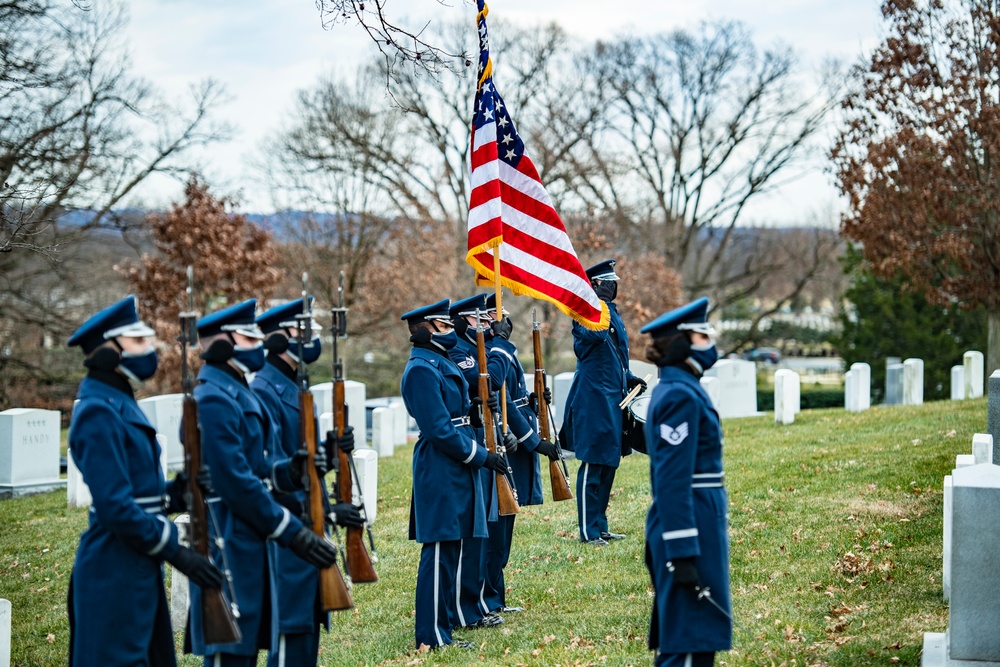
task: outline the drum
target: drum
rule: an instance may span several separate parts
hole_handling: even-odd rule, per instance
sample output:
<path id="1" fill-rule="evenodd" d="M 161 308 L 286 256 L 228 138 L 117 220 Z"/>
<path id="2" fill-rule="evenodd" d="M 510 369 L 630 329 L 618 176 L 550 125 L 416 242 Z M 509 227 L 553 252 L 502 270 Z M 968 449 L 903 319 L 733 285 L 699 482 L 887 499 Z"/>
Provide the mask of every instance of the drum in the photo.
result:
<path id="1" fill-rule="evenodd" d="M 627 456 L 634 450 L 646 454 L 647 450 L 644 433 L 644 426 L 651 395 L 644 395 L 633 399 L 623 410 L 622 456 Z"/>

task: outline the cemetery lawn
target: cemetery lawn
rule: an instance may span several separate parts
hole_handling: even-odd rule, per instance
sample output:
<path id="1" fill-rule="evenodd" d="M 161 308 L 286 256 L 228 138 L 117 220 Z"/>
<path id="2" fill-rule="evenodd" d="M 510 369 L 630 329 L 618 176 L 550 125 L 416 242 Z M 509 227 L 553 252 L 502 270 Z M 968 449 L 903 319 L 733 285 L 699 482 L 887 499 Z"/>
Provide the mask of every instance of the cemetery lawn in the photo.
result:
<path id="1" fill-rule="evenodd" d="M 941 595 L 942 478 L 952 470 L 955 454 L 971 453 L 972 434 L 986 428 L 986 400 L 932 403 L 916 407 L 878 407 L 858 415 L 835 409 L 802 412 L 792 426 L 774 426 L 772 416 L 724 421 L 727 485 L 729 489 L 733 604 L 737 622 L 733 651 L 717 655 L 717 666 L 781 665 L 855 667 L 866 665 L 919 665 L 923 633 L 947 628 L 947 607 Z M 407 540 L 411 447 L 400 447 L 394 457 L 380 460 L 377 534 L 379 583 L 355 586 L 356 610 L 333 616 L 333 633 L 322 637 L 320 665 L 651 665 L 645 642 L 652 594 L 643 562 L 643 522 L 649 502 L 648 460 L 638 453 L 624 460 L 617 477 L 609 515 L 613 530 L 629 534 L 626 540 L 599 549 L 578 543 L 574 501 L 521 508 L 507 572 L 508 604 L 526 607 L 525 613 L 506 615 L 506 624 L 490 630 L 457 630 L 454 637 L 478 643 L 477 652 L 453 648 L 424 654 L 413 650 L 413 592 L 420 546 Z M 86 510 L 66 510 L 65 491 L 0 503 L 0 596 L 13 601 L 13 665 L 35 667 L 64 665 L 69 641 L 64 599 L 78 537 L 86 522 Z M 190 656 L 181 658 L 181 665 L 201 665 Z M 574 482 L 577 463 L 569 462 Z"/>

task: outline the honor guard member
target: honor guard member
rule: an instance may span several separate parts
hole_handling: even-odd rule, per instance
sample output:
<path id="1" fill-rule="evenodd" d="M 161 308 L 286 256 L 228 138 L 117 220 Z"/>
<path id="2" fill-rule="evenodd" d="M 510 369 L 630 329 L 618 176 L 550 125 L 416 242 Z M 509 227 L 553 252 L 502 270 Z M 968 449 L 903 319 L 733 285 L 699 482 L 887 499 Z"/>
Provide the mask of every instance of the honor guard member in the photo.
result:
<path id="1" fill-rule="evenodd" d="M 312 339 L 300 347 L 297 317 L 303 314 L 302 298 L 269 309 L 255 320 L 265 337 L 266 364 L 255 376 L 250 386 L 270 414 L 276 435 L 277 459 L 292 458 L 304 447 L 301 437 L 297 370 L 300 363 L 311 364 L 318 360 L 322 351 L 319 324 L 313 321 L 311 327 Z M 319 610 L 319 576 L 317 568 L 290 550 L 272 541 L 267 544 L 275 575 L 274 588 L 277 598 L 278 620 L 267 665 L 271 667 L 316 665 L 319 645 L 319 629 L 322 624 L 329 630 L 329 614 Z M 305 524 L 309 525 L 308 492 L 302 489 L 283 492 L 274 487 L 272 491 L 277 501 Z M 349 503 L 339 503 L 330 508 L 336 524 L 362 528 L 364 522 L 359 510 Z M 326 452 L 319 441 L 317 445 L 317 457 L 326 471 L 333 468 L 333 452 Z M 337 442 L 339 447 L 350 450 L 354 447 L 353 427 L 348 426 Z M 313 300 L 309 296 L 310 314 Z"/>
<path id="2" fill-rule="evenodd" d="M 458 584 L 456 572 L 464 540 L 487 537 L 485 504 L 478 469 L 484 466 L 501 473 L 506 465 L 497 454 L 489 453 L 477 442 L 470 418 L 472 408 L 468 385 L 461 371 L 447 354 L 457 343 L 457 336 L 449 317 L 449 300 L 445 300 L 407 312 L 400 318 L 407 322 L 413 347 L 401 380 L 401 392 L 408 412 L 414 417 L 420 432 L 414 447 L 412 462 L 413 488 L 411 504 L 409 537 L 422 544 L 416 587 L 415 636 L 416 646 L 435 648 L 452 643 L 452 619 L 457 619 Z M 461 642 L 462 647 L 475 647 L 467 642 Z"/>
<path id="3" fill-rule="evenodd" d="M 517 446 L 507 451 L 508 461 L 511 467 L 519 505 L 524 506 L 543 503 L 539 454 L 557 458 L 557 451 L 551 443 L 541 441 L 537 433 L 537 424 L 524 381 L 524 372 L 517 355 L 517 347 L 509 340 L 514 325 L 506 309 L 501 313 L 496 313 L 496 293 L 487 296 L 487 309 L 492 322 L 488 345 L 492 351 L 498 353 L 508 361 L 505 377 L 494 383 L 498 391 L 506 382 L 506 394 L 508 427 L 517 440 Z M 487 573 L 485 599 L 492 610 L 514 613 L 524 610 L 519 607 L 507 607 L 505 598 L 506 588 L 504 570 L 509 560 L 514 524 L 516 515 L 500 516 L 498 526 L 491 528 L 487 549 Z"/>
<path id="4" fill-rule="evenodd" d="M 723 483 L 721 419 L 698 379 L 717 361 L 718 353 L 710 337 L 715 332 L 707 322 L 708 299 L 703 298 L 654 319 L 640 331 L 653 337 L 645 356 L 659 367 L 659 381 L 653 391 L 644 431 L 651 470 L 652 503 L 646 521 L 646 561 L 655 591 L 648 646 L 657 653 L 656 666 L 683 667 L 708 667 L 714 664 L 714 652 L 730 650 L 732 632 L 727 521 L 728 498 Z"/>
<path id="5" fill-rule="evenodd" d="M 488 341 L 492 335 L 489 325 L 492 319 L 488 316 L 487 295 L 483 293 L 452 303 L 449 312 L 459 341 L 448 353 L 462 372 L 469 386 L 469 394 L 474 406 L 471 414 L 477 439 L 481 446 L 487 447 L 482 423 L 478 383 L 479 379 L 477 327 L 484 327 L 484 341 Z M 505 621 L 497 611 L 503 606 L 502 598 L 498 601 L 492 591 L 487 596 L 487 540 L 473 540 L 464 541 L 459 566 L 460 581 L 459 614 L 459 626 L 476 628 L 493 627 Z M 504 383 L 510 363 L 508 357 L 487 346 L 487 369 L 490 387 L 489 407 L 494 416 L 499 415 L 499 402 L 496 390 Z M 494 471 L 481 467 L 480 475 L 487 512 L 488 531 L 492 536 L 497 532 L 499 513 Z M 517 448 L 517 438 L 509 430 L 504 443 L 509 453 Z M 525 432 L 530 428 L 522 419 L 519 430 Z"/>
<path id="6" fill-rule="evenodd" d="M 205 667 L 256 666 L 258 649 L 268 648 L 279 627 L 277 602 L 270 592 L 276 577 L 275 564 L 268 554 L 267 540 L 274 540 L 317 568 L 327 567 L 335 563 L 336 553 L 334 546 L 305 527 L 299 518 L 274 500 L 270 490 L 291 491 L 305 487 L 307 455 L 300 453 L 289 459 L 278 459 L 276 435 L 272 418 L 247 383 L 246 374 L 260 371 L 266 364 L 261 332 L 254 321 L 256 300 L 251 299 L 200 318 L 197 324 L 205 362 L 200 371 L 194 393 L 198 403 L 205 460 L 213 471 L 214 495 L 208 498 L 212 527 L 218 527 L 215 538 L 221 538 L 240 614 L 238 619 L 243 641 L 225 645 L 206 645 L 201 634 L 200 588 L 191 586 L 191 637 L 194 652 L 205 656 Z"/>
<path id="7" fill-rule="evenodd" d="M 626 537 L 609 531 L 607 513 L 613 483 L 622 452 L 622 411 L 618 406 L 629 390 L 640 384 L 645 391 L 645 383 L 628 370 L 629 348 L 627 332 L 614 300 L 617 295 L 618 276 L 615 271 L 616 260 L 610 259 L 589 268 L 586 273 L 598 297 L 607 303 L 610 314 L 610 327 L 596 332 L 574 322 L 572 328 L 577 366 L 575 378 L 567 397 L 566 414 L 560 435 L 565 438 L 565 448 L 574 451 L 581 463 L 577 477 L 578 521 L 581 541 L 598 545 Z"/>
<path id="8" fill-rule="evenodd" d="M 68 339 L 69 346 L 79 346 L 86 355 L 87 373 L 80 386 L 70 426 L 69 450 L 93 496 L 88 527 L 81 535 L 69 587 L 70 666 L 175 666 L 176 660 L 169 611 L 165 595 L 162 561 L 166 560 L 200 586 L 219 589 L 223 582 L 222 573 L 206 559 L 178 542 L 177 528 L 166 518 L 166 513 L 187 510 L 184 499 L 188 481 L 182 473 L 168 485 L 160 468 L 160 449 L 153 429 L 136 402 L 130 380 L 141 382 L 151 378 L 157 370 L 157 356 L 151 340 L 155 332 L 139 320 L 133 295 L 93 315 Z M 199 473 L 200 484 L 208 481 Z"/>

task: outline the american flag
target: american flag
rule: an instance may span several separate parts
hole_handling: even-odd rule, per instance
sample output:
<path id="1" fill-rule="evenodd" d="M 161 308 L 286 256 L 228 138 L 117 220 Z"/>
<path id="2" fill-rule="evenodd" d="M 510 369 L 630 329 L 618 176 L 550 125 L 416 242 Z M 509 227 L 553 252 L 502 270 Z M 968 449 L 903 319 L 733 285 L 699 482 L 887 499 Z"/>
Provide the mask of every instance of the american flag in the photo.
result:
<path id="1" fill-rule="evenodd" d="M 609 310 L 593 290 L 563 225 L 516 130 L 507 108 L 494 85 L 486 21 L 488 9 L 483 0 L 478 0 L 477 22 L 480 45 L 478 85 L 474 103 L 471 143 L 471 190 L 468 226 L 468 250 L 466 261 L 477 270 L 481 284 L 494 285 L 494 253 L 499 252 L 501 283 L 516 294 L 547 300 L 585 327 L 597 330 L 609 327 Z"/>

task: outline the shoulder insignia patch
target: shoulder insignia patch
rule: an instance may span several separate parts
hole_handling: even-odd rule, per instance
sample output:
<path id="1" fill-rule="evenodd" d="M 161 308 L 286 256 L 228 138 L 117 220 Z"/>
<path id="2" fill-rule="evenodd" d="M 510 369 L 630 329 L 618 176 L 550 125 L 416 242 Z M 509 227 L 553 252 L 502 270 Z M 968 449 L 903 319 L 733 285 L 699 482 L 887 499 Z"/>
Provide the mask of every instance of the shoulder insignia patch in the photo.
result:
<path id="1" fill-rule="evenodd" d="M 674 428 L 666 424 L 661 424 L 660 431 L 661 438 L 671 445 L 679 445 L 685 440 L 689 433 L 689 427 L 687 422 L 683 422 L 678 427 Z"/>
<path id="2" fill-rule="evenodd" d="M 471 356 L 467 356 L 464 360 L 460 361 L 457 365 L 460 369 L 465 370 L 473 368 L 476 364 L 476 362 Z"/>

